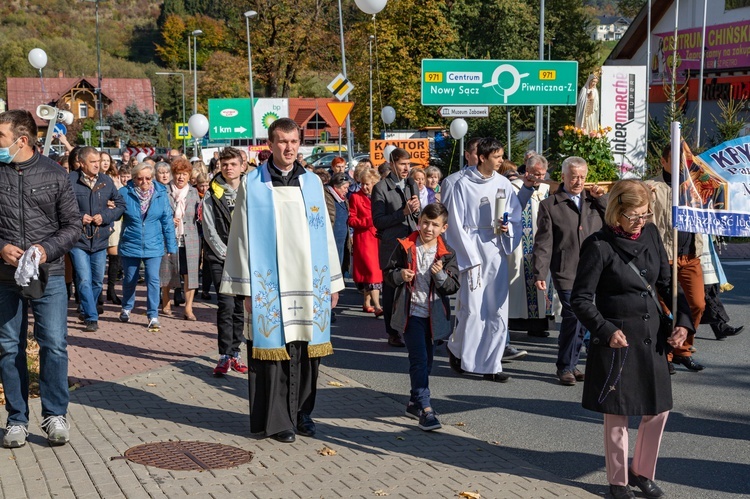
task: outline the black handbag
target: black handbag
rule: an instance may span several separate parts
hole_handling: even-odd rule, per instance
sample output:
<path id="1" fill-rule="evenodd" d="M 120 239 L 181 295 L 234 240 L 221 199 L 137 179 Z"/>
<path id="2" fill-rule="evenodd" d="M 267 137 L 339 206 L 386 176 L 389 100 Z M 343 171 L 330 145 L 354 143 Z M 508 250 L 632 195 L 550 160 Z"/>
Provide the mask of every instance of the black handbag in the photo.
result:
<path id="1" fill-rule="evenodd" d="M 662 306 L 656 295 L 652 286 L 647 282 L 633 262 L 632 260 L 628 262 L 629 267 L 634 271 L 646 288 L 649 294 L 656 304 L 658 309 L 660 322 L 656 345 L 657 352 L 662 353 L 670 353 L 673 349 L 671 345 L 668 344 L 667 340 L 672 334 L 674 328 L 673 315 L 668 315 L 663 312 Z"/>
<path id="2" fill-rule="evenodd" d="M 38 275 L 38 279 L 32 279 L 27 286 L 20 286 L 20 292 L 21 296 L 26 299 L 36 299 L 41 298 L 44 294 L 48 280 L 48 264 L 39 264 Z"/>

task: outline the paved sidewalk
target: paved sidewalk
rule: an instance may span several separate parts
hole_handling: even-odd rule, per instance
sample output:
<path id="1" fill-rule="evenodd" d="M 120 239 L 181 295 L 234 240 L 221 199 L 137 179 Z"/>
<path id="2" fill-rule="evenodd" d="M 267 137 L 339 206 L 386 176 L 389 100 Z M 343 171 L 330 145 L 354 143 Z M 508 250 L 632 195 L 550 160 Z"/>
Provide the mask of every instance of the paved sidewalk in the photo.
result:
<path id="1" fill-rule="evenodd" d="M 227 497 L 260 498 L 412 497 L 416 496 L 457 497 L 460 492 L 477 492 L 484 498 L 596 497 L 511 455 L 499 445 L 481 441 L 455 427 L 447 426 L 437 432 L 423 432 L 403 414 L 404 407 L 393 399 L 353 381 L 330 368 L 321 367 L 317 407 L 314 414 L 319 428 L 316 439 L 300 437 L 291 446 L 249 434 L 247 377 L 235 373 L 222 379 L 210 375 L 216 362 L 212 303 L 197 302 L 194 310 L 199 322 L 189 322 L 176 318 L 162 318 L 163 331 L 158 334 L 146 333 L 144 317 L 136 311 L 130 325 L 116 322 L 117 309 L 108 304 L 97 333 L 84 333 L 76 322 L 72 301 L 69 322 L 71 382 L 76 382 L 70 401 L 71 443 L 61 447 L 49 447 L 40 428 L 40 399 L 31 400 L 30 434 L 27 446 L 16 450 L 0 449 L 0 496 L 7 499 L 32 497 L 97 498 Z M 122 458 L 129 448 L 145 443 L 164 442 L 172 440 L 197 441 L 234 446 L 255 453 L 252 462 L 234 468 L 197 472 L 164 470 L 135 463 Z M 331 456 L 318 454 L 326 446 L 337 453 Z"/>
<path id="2" fill-rule="evenodd" d="M 39 400 L 33 400 L 29 442 L 23 449 L 1 450 L 5 458 L 0 470 L 0 496 L 8 499 L 30 497 L 110 498 L 183 497 L 247 497 L 270 498 L 305 497 L 318 498 L 428 495 L 432 497 L 455 497 L 464 490 L 478 492 L 482 498 L 512 498 L 595 497 L 504 452 L 501 447 L 475 439 L 457 428 L 447 427 L 438 432 L 427 433 L 417 429 L 414 421 L 404 417 L 402 405 L 326 368 L 322 368 L 316 416 L 319 436 L 314 439 L 300 437 L 291 445 L 254 437 L 248 433 L 247 377 L 234 374 L 223 379 L 209 376 L 213 363 L 209 357 L 198 357 L 114 382 L 100 382 L 72 391 L 69 417 L 73 426 L 70 445 L 49 448 L 38 425 L 41 419 Z M 190 440 L 232 445 L 255 453 L 252 462 L 232 469 L 197 472 L 175 472 L 139 465 L 120 458 L 131 447 L 148 442 L 162 442 L 172 440 Z M 325 446 L 337 451 L 335 456 L 322 456 L 317 452 Z"/>

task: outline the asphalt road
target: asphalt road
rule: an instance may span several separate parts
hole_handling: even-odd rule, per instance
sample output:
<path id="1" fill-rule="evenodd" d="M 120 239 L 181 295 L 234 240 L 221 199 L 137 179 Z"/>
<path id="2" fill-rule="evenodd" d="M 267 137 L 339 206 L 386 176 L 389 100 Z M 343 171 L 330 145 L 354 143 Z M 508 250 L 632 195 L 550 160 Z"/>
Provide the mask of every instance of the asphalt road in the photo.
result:
<path id="1" fill-rule="evenodd" d="M 523 333 L 511 332 L 511 341 L 516 347 L 528 350 L 529 355 L 521 360 L 505 364 L 505 371 L 513 376 L 510 382 L 501 384 L 485 381 L 479 377 L 457 375 L 449 368 L 445 346 L 438 346 L 431 381 L 432 402 L 444 425 L 457 424 L 465 431 L 486 441 L 493 442 L 530 463 L 571 481 L 593 493 L 604 494 L 607 482 L 604 470 L 602 415 L 581 408 L 582 382 L 574 387 L 562 387 L 554 376 L 557 332 L 547 338 L 532 338 Z M 656 479 L 670 497 L 703 499 L 747 497 L 750 493 L 750 329 L 750 261 L 725 261 L 725 270 L 735 289 L 721 296 L 734 325 L 748 325 L 740 335 L 717 342 L 708 326 L 701 326 L 697 336 L 695 358 L 707 367 L 702 373 L 692 373 L 679 365 L 673 378 L 674 408 L 670 415 L 662 443 Z M 346 375 L 405 404 L 409 393 L 408 364 L 405 350 L 386 345 L 383 320 L 361 312 L 361 296 L 348 287 L 339 306 L 338 319 L 332 330 L 335 355 L 325 358 L 324 364 L 342 371 Z M 631 456 L 634 444 L 638 418 L 631 418 Z"/>

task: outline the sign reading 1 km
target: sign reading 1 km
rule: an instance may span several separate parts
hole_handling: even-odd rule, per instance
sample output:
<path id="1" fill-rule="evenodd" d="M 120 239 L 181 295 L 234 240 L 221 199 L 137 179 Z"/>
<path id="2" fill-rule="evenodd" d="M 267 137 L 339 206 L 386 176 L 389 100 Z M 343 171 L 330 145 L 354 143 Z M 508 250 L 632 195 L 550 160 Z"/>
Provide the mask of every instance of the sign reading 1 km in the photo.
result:
<path id="1" fill-rule="evenodd" d="M 500 105 L 523 106 L 552 105 L 576 105 L 577 97 L 577 61 L 513 61 L 446 59 L 422 59 L 422 105 Z"/>
<path id="2" fill-rule="evenodd" d="M 211 140 L 228 139 L 245 139 L 252 138 L 252 127 L 250 105 L 250 98 L 238 98 L 234 99 L 208 99 L 210 131 Z"/>

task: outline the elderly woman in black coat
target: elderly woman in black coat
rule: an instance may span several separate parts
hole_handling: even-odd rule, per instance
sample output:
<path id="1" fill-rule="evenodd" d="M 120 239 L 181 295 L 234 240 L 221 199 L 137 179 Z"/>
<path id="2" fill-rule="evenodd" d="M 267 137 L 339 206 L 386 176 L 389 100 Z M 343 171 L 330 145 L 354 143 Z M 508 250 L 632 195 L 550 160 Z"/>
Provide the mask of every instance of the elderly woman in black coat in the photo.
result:
<path id="1" fill-rule="evenodd" d="M 655 290 L 665 303 L 671 304 L 671 271 L 661 238 L 655 226 L 649 222 L 652 216 L 650 207 L 651 193 L 643 182 L 636 180 L 623 180 L 616 183 L 610 192 L 605 218 L 606 227 L 589 237 L 583 244 L 577 273 L 571 296 L 571 305 L 578 319 L 591 333 L 591 347 L 588 353 L 582 406 L 593 411 L 604 413 L 605 461 L 611 496 L 617 499 L 635 497 L 628 485 L 638 486 L 648 498 L 662 497 L 663 493 L 653 480 L 662 434 L 672 403 L 671 383 L 666 354 L 669 348 L 681 345 L 689 331 L 693 330 L 689 306 L 680 290 L 675 326 L 670 335 L 659 336 L 661 310 Z M 632 463 L 628 469 L 628 416 L 642 416 Z"/>

